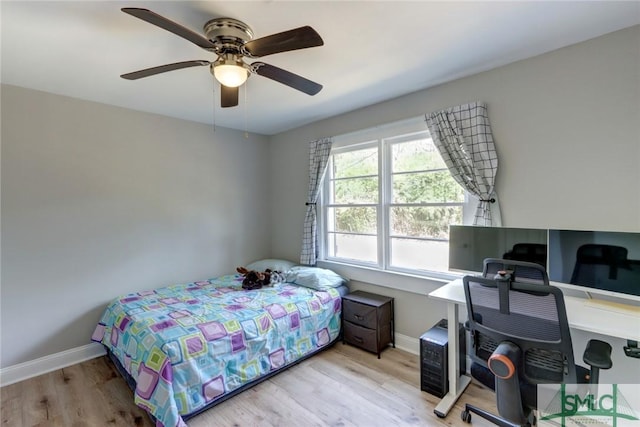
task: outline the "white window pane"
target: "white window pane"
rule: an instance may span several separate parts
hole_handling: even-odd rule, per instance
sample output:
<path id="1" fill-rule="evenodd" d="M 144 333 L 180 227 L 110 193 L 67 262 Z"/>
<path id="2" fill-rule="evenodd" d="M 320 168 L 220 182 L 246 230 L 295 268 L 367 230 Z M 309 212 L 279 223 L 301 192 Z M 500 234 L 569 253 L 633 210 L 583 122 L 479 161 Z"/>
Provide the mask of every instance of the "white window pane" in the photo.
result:
<path id="1" fill-rule="evenodd" d="M 368 177 L 366 178 L 354 178 L 337 180 L 333 181 L 333 194 L 332 203 L 341 204 L 378 203 L 378 177 Z"/>
<path id="2" fill-rule="evenodd" d="M 392 203 L 460 203 L 464 202 L 464 190 L 453 178 L 448 170 L 433 172 L 411 173 L 396 174 L 392 175 Z"/>
<path id="3" fill-rule="evenodd" d="M 374 175 L 378 175 L 378 148 L 374 148 L 364 149 L 345 152 L 333 155 L 333 178 L 339 178 L 361 176 Z"/>
<path id="4" fill-rule="evenodd" d="M 417 140 L 392 144 L 392 172 L 420 171 L 446 168 L 446 166 L 433 142 L 431 138 Z"/>
<path id="5" fill-rule="evenodd" d="M 377 263 L 377 236 L 371 236 L 333 233 L 329 233 L 328 252 L 329 256 L 371 263 Z"/>
<path id="6" fill-rule="evenodd" d="M 391 238 L 391 265 L 398 268 L 413 269 L 432 271 L 448 271 L 449 241 L 432 241 Z"/>
<path id="7" fill-rule="evenodd" d="M 462 224 L 462 206 L 441 206 L 419 207 L 396 206 L 390 208 L 390 220 L 391 234 L 397 236 L 420 237 L 443 239 L 449 239 L 449 224 Z"/>
<path id="8" fill-rule="evenodd" d="M 352 233 L 377 234 L 377 220 L 376 207 L 349 207 L 347 208 L 328 208 L 328 215 L 333 219 L 331 228 L 327 230 L 330 232 L 334 231 L 339 232 Z"/>

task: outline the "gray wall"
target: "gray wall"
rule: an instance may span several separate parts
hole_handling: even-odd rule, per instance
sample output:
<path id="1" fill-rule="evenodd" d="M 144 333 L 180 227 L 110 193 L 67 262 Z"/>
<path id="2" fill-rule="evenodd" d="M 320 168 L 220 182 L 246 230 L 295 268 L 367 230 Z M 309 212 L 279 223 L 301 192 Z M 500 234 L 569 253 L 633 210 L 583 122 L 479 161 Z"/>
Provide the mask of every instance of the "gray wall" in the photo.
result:
<path id="1" fill-rule="evenodd" d="M 282 133 L 271 138 L 272 187 L 272 255 L 294 259 L 299 255 L 307 187 L 308 141 L 321 137 L 341 134 L 415 116 L 475 100 L 487 103 L 499 159 L 499 169 L 496 184 L 501 203 L 503 225 L 511 227 L 593 229 L 640 232 L 640 25 L 627 29 L 525 60 Z M 445 308 L 424 296 L 438 285 L 425 280 L 423 296 L 356 282 L 352 286 L 396 296 L 397 332 L 416 338 L 439 318 L 445 316 Z M 640 377 L 637 361 L 621 357 L 623 340 L 609 339 L 615 346 L 614 361 L 617 365 L 628 366 Z M 586 334 L 577 333 L 576 351 L 583 351 Z M 623 383 L 629 371 L 617 368 Z"/>
<path id="2" fill-rule="evenodd" d="M 269 254 L 269 211 L 260 208 L 269 203 L 268 141 L 265 136 L 251 135 L 246 139 L 243 132 L 209 126 L 5 85 L 1 89 L 2 149 L 1 159 L 2 223 L 1 366 L 5 367 L 86 344 L 106 304 L 118 295 L 168 284 L 207 278 L 234 271 L 235 267 Z"/>

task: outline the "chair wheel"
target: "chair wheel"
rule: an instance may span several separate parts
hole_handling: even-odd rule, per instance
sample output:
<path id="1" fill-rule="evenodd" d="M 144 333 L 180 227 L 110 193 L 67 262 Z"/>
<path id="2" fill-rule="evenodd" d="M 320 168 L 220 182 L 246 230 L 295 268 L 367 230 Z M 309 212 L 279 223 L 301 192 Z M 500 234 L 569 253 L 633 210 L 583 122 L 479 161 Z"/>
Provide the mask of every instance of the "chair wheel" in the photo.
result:
<path id="1" fill-rule="evenodd" d="M 463 410 L 461 413 L 461 417 L 462 421 L 470 424 L 471 422 L 471 413 L 467 410 Z"/>

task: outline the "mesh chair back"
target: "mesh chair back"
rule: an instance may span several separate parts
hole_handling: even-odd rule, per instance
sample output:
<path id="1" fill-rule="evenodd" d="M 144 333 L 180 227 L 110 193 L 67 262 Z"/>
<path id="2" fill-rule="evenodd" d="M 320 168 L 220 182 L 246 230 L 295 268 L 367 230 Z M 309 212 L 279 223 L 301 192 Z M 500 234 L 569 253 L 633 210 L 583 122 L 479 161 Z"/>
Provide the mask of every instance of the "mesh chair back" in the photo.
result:
<path id="1" fill-rule="evenodd" d="M 549 280 L 544 266 L 536 263 L 521 261 L 493 258 L 488 258 L 484 260 L 483 271 L 483 277 L 488 278 L 492 278 L 500 271 L 509 271 L 514 279 L 521 282 L 549 285 Z"/>
<path id="2" fill-rule="evenodd" d="M 524 356 L 519 371 L 522 379 L 532 384 L 552 382 L 576 383 L 576 369 L 573 357 L 573 351 L 562 291 L 555 287 L 517 281 L 503 281 L 466 275 L 463 280 L 470 326 L 474 342 L 472 356 L 473 361 L 487 367 L 486 361 L 501 341 L 510 341 L 519 346 Z"/>

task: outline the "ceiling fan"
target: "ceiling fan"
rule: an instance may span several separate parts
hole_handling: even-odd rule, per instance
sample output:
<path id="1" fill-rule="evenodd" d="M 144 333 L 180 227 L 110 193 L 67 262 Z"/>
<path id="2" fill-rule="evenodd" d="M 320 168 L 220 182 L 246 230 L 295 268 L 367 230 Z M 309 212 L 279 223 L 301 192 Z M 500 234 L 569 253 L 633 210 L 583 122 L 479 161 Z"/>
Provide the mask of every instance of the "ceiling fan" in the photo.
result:
<path id="1" fill-rule="evenodd" d="M 246 81 L 250 74 L 256 74 L 273 80 L 310 95 L 315 95 L 322 89 L 322 85 L 280 68 L 261 62 L 245 63 L 243 58 L 257 58 L 273 54 L 324 45 L 323 40 L 313 28 L 306 26 L 260 38 L 254 39 L 252 29 L 244 22 L 231 18 L 218 18 L 208 21 L 203 27 L 205 37 L 149 10 L 141 8 L 121 8 L 124 12 L 175 34 L 210 52 L 216 53 L 217 57 L 216 61 L 200 60 L 193 60 L 157 66 L 121 75 L 123 79 L 134 80 L 170 71 L 197 66 L 209 66 L 211 74 L 221 83 L 221 107 L 233 107 L 238 105 L 239 87 Z"/>

